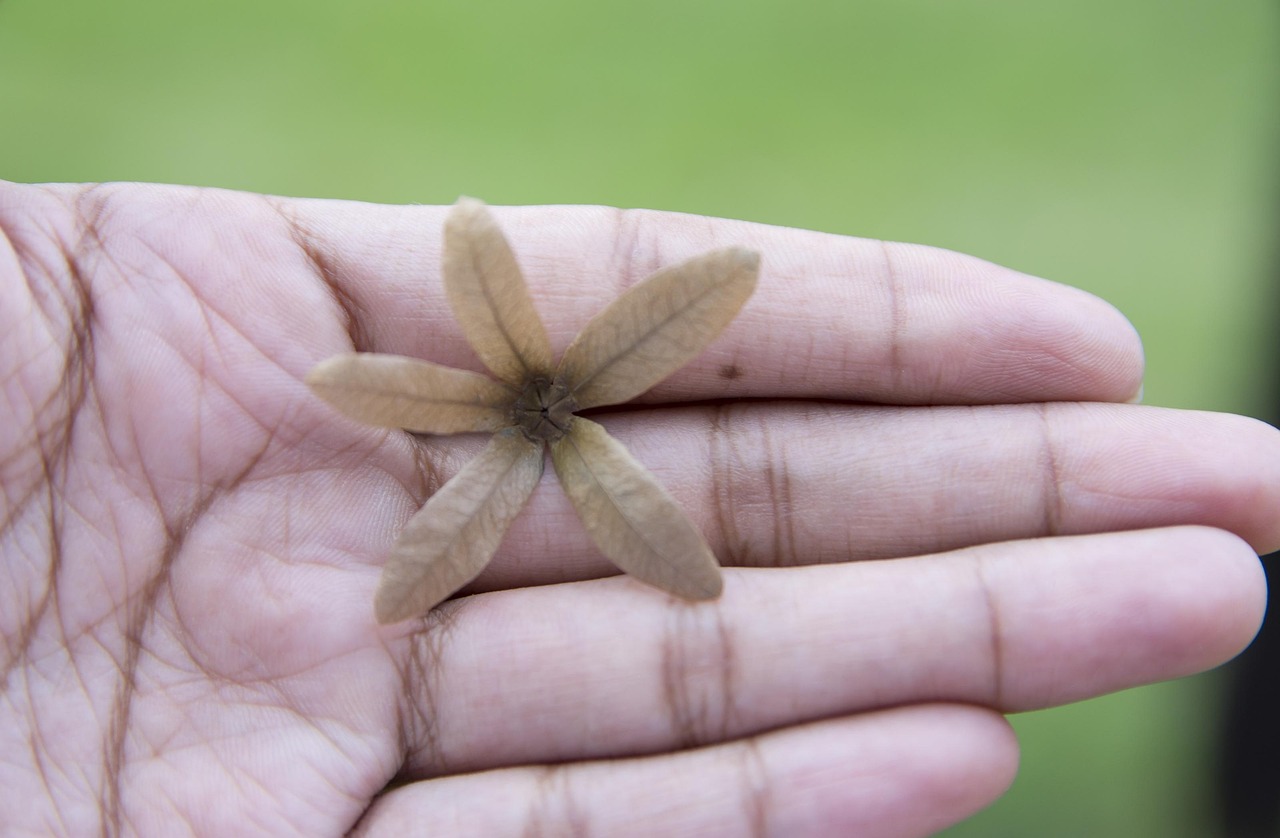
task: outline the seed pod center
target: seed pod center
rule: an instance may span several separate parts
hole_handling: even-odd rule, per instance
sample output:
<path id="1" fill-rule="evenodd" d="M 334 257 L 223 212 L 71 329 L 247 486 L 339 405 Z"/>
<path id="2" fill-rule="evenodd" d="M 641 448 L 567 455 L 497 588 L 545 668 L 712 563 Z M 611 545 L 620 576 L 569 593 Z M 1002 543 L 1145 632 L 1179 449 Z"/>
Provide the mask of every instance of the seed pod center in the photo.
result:
<path id="1" fill-rule="evenodd" d="M 529 439 L 537 441 L 554 442 L 562 437 L 569 429 L 576 405 L 566 386 L 543 378 L 537 378 L 530 381 L 516 400 L 513 407 L 513 421 Z"/>

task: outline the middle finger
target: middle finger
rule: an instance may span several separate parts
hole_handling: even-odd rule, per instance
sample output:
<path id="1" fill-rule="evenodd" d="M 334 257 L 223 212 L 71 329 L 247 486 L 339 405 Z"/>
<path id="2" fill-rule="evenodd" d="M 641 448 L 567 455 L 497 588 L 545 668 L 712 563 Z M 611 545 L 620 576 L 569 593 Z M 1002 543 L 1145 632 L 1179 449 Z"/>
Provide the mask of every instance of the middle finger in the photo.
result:
<path id="1" fill-rule="evenodd" d="M 1241 417 L 1122 405 L 1066 403 L 975 407 L 897 408 L 798 403 L 744 403 L 730 406 L 619 412 L 600 419 L 679 501 L 725 566 L 782 566 L 910 556 L 1004 540 L 1194 523 L 1230 530 L 1263 551 L 1280 539 L 1280 522 L 1266 512 L 1280 506 L 1279 437 L 1267 425 Z M 495 560 L 467 591 L 473 592 L 609 576 L 618 572 L 593 546 L 559 487 L 548 476 L 509 532 Z"/>

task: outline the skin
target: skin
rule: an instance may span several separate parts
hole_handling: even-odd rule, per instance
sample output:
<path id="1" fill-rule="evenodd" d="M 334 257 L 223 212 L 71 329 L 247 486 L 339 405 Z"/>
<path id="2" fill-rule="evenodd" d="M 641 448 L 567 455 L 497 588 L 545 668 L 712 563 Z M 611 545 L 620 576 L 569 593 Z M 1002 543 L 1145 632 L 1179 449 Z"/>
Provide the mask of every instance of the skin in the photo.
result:
<path id="1" fill-rule="evenodd" d="M 7 833 L 397 834 L 408 827 L 449 835 L 580 834 L 925 835 L 994 801 L 1013 779 L 1018 749 L 1003 716 L 1204 670 L 1234 656 L 1256 632 L 1266 596 L 1256 552 L 1280 547 L 1280 439 L 1268 426 L 1238 417 L 1131 406 L 1143 371 L 1139 340 L 1121 315 L 1090 295 L 950 252 L 681 215 L 578 207 L 498 209 L 557 354 L 595 311 L 652 269 L 718 246 L 743 245 L 764 254 L 760 288 L 710 350 L 634 404 L 597 416 L 680 501 L 726 566 L 724 595 L 713 603 L 687 604 L 618 575 L 592 549 L 555 481 L 544 479 L 491 565 L 470 589 L 422 619 L 378 628 L 370 604 L 382 562 L 402 522 L 483 444 L 483 436 L 423 439 L 348 422 L 309 394 L 301 379 L 318 360 L 352 349 L 403 354 L 480 371 L 444 301 L 439 272 L 441 207 L 383 207 L 155 186 L 0 186 L 0 416 L 0 539 L 3 700 L 0 704 L 0 818 Z"/>

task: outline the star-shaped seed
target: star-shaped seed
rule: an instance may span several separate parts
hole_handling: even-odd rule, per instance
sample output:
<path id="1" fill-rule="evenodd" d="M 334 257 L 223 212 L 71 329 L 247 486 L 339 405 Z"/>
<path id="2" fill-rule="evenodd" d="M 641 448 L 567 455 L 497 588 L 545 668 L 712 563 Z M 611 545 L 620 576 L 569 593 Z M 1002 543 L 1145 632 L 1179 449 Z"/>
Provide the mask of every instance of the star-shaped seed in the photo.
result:
<path id="1" fill-rule="evenodd" d="M 494 432 L 489 445 L 434 494 L 404 527 L 384 568 L 375 598 L 376 619 L 387 624 L 423 614 L 478 576 L 542 477 L 546 445 L 563 488 L 598 549 L 622 570 L 651 585 L 689 600 L 714 599 L 722 589 L 719 565 L 699 532 L 655 478 L 597 423 L 576 414 L 579 410 L 621 403 L 638 396 L 697 356 L 733 319 L 754 290 L 760 256 L 738 247 L 714 251 L 659 271 L 630 289 L 589 321 L 555 366 L 548 340 L 511 249 L 484 203 L 463 197 L 445 221 L 443 274 L 447 297 L 467 340 L 496 379 L 403 356 L 363 353 L 334 356 L 315 367 L 306 378 L 313 391 L 345 415 L 373 425 L 429 434 Z"/>

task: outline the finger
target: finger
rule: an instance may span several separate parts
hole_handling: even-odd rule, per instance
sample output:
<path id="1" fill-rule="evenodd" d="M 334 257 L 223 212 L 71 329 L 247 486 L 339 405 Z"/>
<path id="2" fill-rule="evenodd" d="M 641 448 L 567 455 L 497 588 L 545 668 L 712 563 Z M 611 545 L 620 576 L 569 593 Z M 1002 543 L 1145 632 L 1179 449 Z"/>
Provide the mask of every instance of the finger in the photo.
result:
<path id="1" fill-rule="evenodd" d="M 1197 523 L 1230 530 L 1264 553 L 1280 545 L 1280 433 L 1264 423 L 1240 417 L 1135 406 L 1062 404 L 976 408 L 876 408 L 804 404 L 748 404 L 719 408 L 691 408 L 661 413 L 611 414 L 602 419 L 609 432 L 645 466 L 691 518 L 723 565 L 776 566 L 909 556 L 1004 540 Z M 473 590 L 487 590 L 612 575 L 616 572 L 590 541 L 560 489 L 547 479 Z"/>
<path id="2" fill-rule="evenodd" d="M 1027 276 L 966 256 L 923 246 L 887 243 L 749 223 L 668 213 L 588 207 L 524 207 L 493 210 L 518 259 L 555 351 L 561 353 L 583 326 L 625 290 L 653 272 L 715 249 L 735 246 L 760 252 L 763 263 L 755 295 L 712 348 L 650 392 L 647 401 L 745 396 L 791 396 L 918 404 L 1067 400 L 1125 401 L 1138 392 L 1142 371 L 1141 347 L 1133 329 L 1111 306 L 1079 290 Z M 331 285 L 362 350 L 402 354 L 475 370 L 480 366 L 442 297 L 440 237 L 444 207 L 382 207 L 335 202 L 273 200 L 272 211 L 303 248 L 316 276 Z M 336 345 L 316 348 L 321 356 L 346 348 Z"/>
<path id="3" fill-rule="evenodd" d="M 726 591 L 717 603 L 688 605 L 623 579 L 509 591 L 476 597 L 446 607 L 448 632 L 415 640 L 423 680 L 412 686 L 410 717 L 431 716 L 433 726 L 410 744 L 409 770 L 427 775 L 526 763 L 625 756 L 730 740 L 776 727 L 890 706 L 932 701 L 965 702 L 1010 712 L 1051 706 L 1203 670 L 1235 655 L 1254 636 L 1265 604 L 1265 581 L 1255 554 L 1229 533 L 1203 528 L 1177 528 L 997 544 L 924 558 L 780 570 L 726 570 Z M 537 614 L 555 614 L 555 620 L 530 620 Z M 494 627 L 520 626 L 517 636 Z"/>
<path id="4" fill-rule="evenodd" d="M 400 835 L 424 831 L 460 836 L 509 836 L 533 834 L 646 835 L 833 835 L 888 836 L 929 835 L 968 816 L 992 802 L 1010 785 L 1016 768 L 1017 744 L 1006 722 L 995 713 L 972 707 L 936 705 L 896 709 L 771 733 L 753 739 L 671 755 L 622 761 L 517 768 L 413 783 L 383 796 L 363 818 L 357 836 Z"/>

